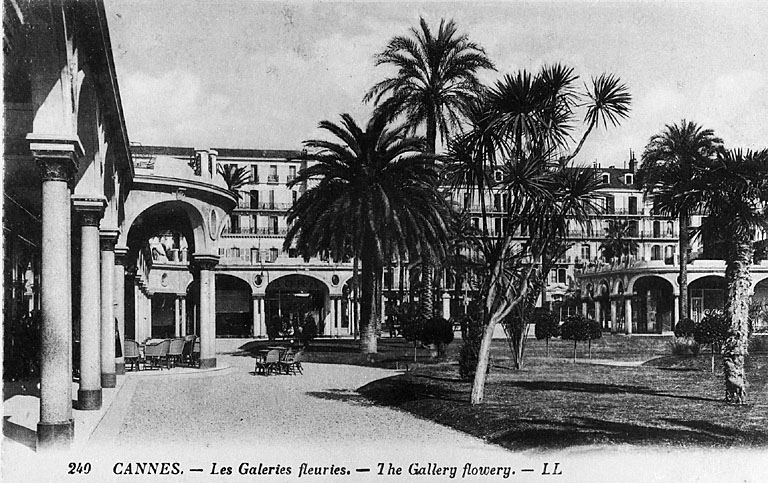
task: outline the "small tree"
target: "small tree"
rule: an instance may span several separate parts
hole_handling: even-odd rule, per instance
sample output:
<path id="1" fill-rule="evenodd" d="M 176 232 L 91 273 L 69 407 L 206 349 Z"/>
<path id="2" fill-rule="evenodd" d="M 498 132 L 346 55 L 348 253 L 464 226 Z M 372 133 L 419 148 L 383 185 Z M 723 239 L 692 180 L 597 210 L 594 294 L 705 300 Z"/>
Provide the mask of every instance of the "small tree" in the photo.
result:
<path id="1" fill-rule="evenodd" d="M 400 328 L 400 334 L 407 340 L 413 343 L 414 351 L 414 363 L 416 360 L 417 353 L 416 353 L 421 327 L 424 323 L 420 308 L 417 304 L 411 303 L 402 303 L 393 309 L 393 315 L 397 322 Z"/>
<path id="2" fill-rule="evenodd" d="M 470 315 L 465 315 L 461 322 L 463 344 L 459 356 L 459 372 L 461 380 L 472 380 L 474 377 L 478 359 L 479 352 L 483 334 L 483 327 L 481 321 L 481 317 L 474 317 Z M 491 368 L 489 363 L 488 369 Z"/>
<path id="3" fill-rule="evenodd" d="M 696 326 L 693 335 L 696 342 L 700 344 L 709 344 L 711 348 L 711 372 L 714 372 L 714 356 L 715 352 L 720 353 L 723 342 L 727 339 L 730 329 L 730 322 L 727 315 L 723 311 L 717 310 L 711 310 L 706 312 L 704 317 Z"/>
<path id="4" fill-rule="evenodd" d="M 451 343 L 454 339 L 453 324 L 449 321 L 441 317 L 432 317 L 424 322 L 421 326 L 418 338 L 423 344 L 436 346 L 437 350 L 437 356 L 441 357 L 445 356 L 445 346 Z"/>
<path id="5" fill-rule="evenodd" d="M 558 315 L 551 311 L 540 311 L 534 315 L 535 331 L 535 335 L 538 340 L 546 339 L 546 356 L 549 357 L 549 339 L 558 336 L 560 332 L 559 320 Z"/>
<path id="6" fill-rule="evenodd" d="M 581 315 L 574 315 L 568 317 L 565 322 L 560 328 L 561 336 L 563 340 L 574 340 L 573 360 L 576 361 L 576 349 L 578 341 L 589 341 L 589 356 L 591 359 L 591 340 L 600 338 L 603 334 L 599 323 L 592 319 L 588 319 Z"/>

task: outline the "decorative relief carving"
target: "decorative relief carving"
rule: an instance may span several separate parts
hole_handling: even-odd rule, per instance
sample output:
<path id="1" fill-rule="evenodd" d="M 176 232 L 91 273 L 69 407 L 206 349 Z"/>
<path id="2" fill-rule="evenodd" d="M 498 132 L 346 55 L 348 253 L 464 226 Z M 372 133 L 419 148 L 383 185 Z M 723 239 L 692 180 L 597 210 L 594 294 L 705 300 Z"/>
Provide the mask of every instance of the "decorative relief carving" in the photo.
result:
<path id="1" fill-rule="evenodd" d="M 39 168 L 41 172 L 41 177 L 43 181 L 58 181 L 71 182 L 74 176 L 75 166 L 72 160 L 67 158 L 38 158 L 37 160 Z"/>
<path id="2" fill-rule="evenodd" d="M 98 226 L 102 215 L 100 212 L 92 211 L 81 211 L 80 214 L 81 226 Z"/>

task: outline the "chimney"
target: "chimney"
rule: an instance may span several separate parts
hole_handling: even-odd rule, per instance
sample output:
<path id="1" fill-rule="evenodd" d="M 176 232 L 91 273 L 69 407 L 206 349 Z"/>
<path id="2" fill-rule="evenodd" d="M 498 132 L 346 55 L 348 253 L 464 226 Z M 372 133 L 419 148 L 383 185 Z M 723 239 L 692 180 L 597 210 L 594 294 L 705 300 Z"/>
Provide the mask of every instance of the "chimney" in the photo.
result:
<path id="1" fill-rule="evenodd" d="M 636 172 L 637 164 L 634 151 L 630 149 L 630 153 L 629 166 L 630 172 L 634 174 Z"/>

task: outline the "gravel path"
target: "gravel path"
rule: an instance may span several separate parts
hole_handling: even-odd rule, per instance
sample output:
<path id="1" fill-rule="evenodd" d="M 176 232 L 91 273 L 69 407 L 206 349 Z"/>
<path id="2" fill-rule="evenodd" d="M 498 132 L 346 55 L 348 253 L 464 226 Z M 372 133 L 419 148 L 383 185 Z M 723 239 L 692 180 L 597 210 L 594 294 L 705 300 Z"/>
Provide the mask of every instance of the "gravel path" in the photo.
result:
<path id="1" fill-rule="evenodd" d="M 114 440 L 120 445 L 164 444 L 176 446 L 191 445 L 212 448 L 235 444 L 249 447 L 280 444 L 288 446 L 300 445 L 307 448 L 369 446 L 422 448 L 439 442 L 440 446 L 460 449 L 497 452 L 497 448 L 465 434 L 398 410 L 375 405 L 357 393 L 356 389 L 374 380 L 394 375 L 395 371 L 355 366 L 304 363 L 304 375 L 255 376 L 249 373 L 253 368 L 253 360 L 245 357 L 220 356 L 220 363 L 232 366 L 226 371 L 197 376 L 136 377 L 137 383 Z"/>

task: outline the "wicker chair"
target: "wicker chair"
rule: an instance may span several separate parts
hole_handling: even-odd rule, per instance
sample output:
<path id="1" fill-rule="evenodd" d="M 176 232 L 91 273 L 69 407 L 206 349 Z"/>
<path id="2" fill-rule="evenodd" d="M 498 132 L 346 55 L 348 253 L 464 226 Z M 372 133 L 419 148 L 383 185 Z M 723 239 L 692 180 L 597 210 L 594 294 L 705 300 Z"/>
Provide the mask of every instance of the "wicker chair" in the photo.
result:
<path id="1" fill-rule="evenodd" d="M 188 335 L 184 337 L 184 345 L 182 350 L 182 354 L 181 358 L 182 362 L 190 366 L 194 365 L 193 364 L 192 354 L 193 352 L 194 346 L 197 336 L 195 335 Z"/>
<path id="2" fill-rule="evenodd" d="M 182 359 L 185 342 L 185 338 L 175 338 L 170 340 L 168 352 L 167 357 L 167 365 L 174 366 L 180 363 Z"/>
<path id="3" fill-rule="evenodd" d="M 196 338 L 193 343 L 191 357 L 191 362 L 192 366 L 197 367 L 201 366 L 200 365 L 201 347 L 201 343 L 199 339 L 200 338 Z"/>
<path id="4" fill-rule="evenodd" d="M 303 374 L 301 363 L 301 359 L 303 350 L 296 352 L 290 350 L 285 353 L 283 358 L 279 362 L 279 371 L 284 371 L 288 374 Z"/>
<path id="5" fill-rule="evenodd" d="M 126 364 L 130 363 L 131 367 L 130 370 L 134 370 L 134 364 L 136 369 L 140 371 L 141 367 L 140 365 L 142 361 L 138 342 L 134 340 L 126 339 L 124 342 L 124 360 Z"/>
<path id="6" fill-rule="evenodd" d="M 163 340 L 152 343 L 145 346 L 145 358 L 150 367 L 157 367 L 161 369 L 164 362 L 167 368 L 168 366 L 168 352 L 170 345 L 170 340 L 168 339 Z"/>
<path id="7" fill-rule="evenodd" d="M 272 349 L 265 354 L 263 358 L 256 360 L 254 372 L 257 374 L 268 375 L 274 371 L 279 371 L 280 351 L 276 349 Z"/>

